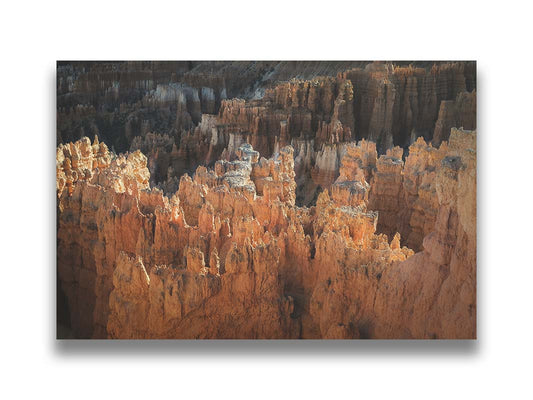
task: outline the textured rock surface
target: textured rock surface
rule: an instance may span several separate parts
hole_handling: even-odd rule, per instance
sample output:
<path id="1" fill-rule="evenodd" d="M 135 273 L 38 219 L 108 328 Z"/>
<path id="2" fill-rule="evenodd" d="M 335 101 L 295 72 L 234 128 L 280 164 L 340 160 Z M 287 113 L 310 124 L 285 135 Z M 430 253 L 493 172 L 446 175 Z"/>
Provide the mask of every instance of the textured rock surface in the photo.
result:
<path id="1" fill-rule="evenodd" d="M 424 239 L 423 244 L 424 250 L 410 258 L 396 268 L 387 270 L 382 276 L 383 284 L 377 293 L 375 309 L 378 323 L 373 334 L 380 337 L 396 337 L 471 338 L 476 336 L 476 152 L 476 132 L 468 132 L 452 129 L 447 154 L 440 162 L 436 172 L 435 183 L 439 208 L 434 228 Z M 388 287 L 402 288 L 396 291 L 387 290 Z"/>
<path id="2" fill-rule="evenodd" d="M 297 207 L 298 170 L 314 171 L 306 139 L 299 144 L 298 153 L 280 139 L 272 157 L 266 158 L 250 144 L 235 140 L 232 150 L 226 147 L 225 156 L 207 168 L 200 165 L 192 175 L 184 174 L 175 183 L 176 189 L 168 196 L 150 185 L 150 177 L 167 154 L 169 165 L 182 159 L 164 136 L 148 136 L 137 145 L 142 151 L 146 140 L 153 140 L 160 151 L 153 166 L 141 150 L 117 156 L 102 143 L 85 138 L 57 147 L 58 236 L 58 278 L 70 312 L 70 326 L 75 337 L 116 338 L 441 338 L 475 338 L 476 206 L 476 132 L 452 129 L 450 138 L 436 149 L 420 139 L 409 148 L 409 156 L 403 162 L 401 148 L 394 148 L 378 158 L 375 142 L 344 143 L 322 160 L 335 159 L 338 176 L 331 176 L 331 192 L 317 190 L 316 206 Z M 342 115 L 339 95 L 312 95 L 311 84 L 301 97 L 302 82 L 294 82 L 270 93 L 274 102 L 299 109 L 301 102 L 312 108 Z M 252 109 L 235 113 L 236 124 L 255 115 Z M 259 134 L 252 142 L 270 152 Z M 411 242 L 419 246 L 416 253 L 404 245 Z M 216 129 L 205 120 L 203 129 Z M 340 146 L 326 141 L 319 146 Z M 223 110 L 242 109 L 240 105 Z"/>
<path id="3" fill-rule="evenodd" d="M 409 147 L 409 155 L 402 161 L 402 149 L 397 147 L 389 150 L 377 160 L 377 167 L 372 178 L 369 199 L 369 207 L 379 212 L 380 216 L 378 230 L 390 236 L 396 232 L 400 233 L 405 244 L 416 251 L 421 250 L 423 237 L 433 230 L 439 206 L 437 199 L 435 182 L 436 172 L 442 159 L 449 150 L 446 141 L 437 149 L 427 144 L 421 137 Z"/>
<path id="4" fill-rule="evenodd" d="M 412 138 L 422 136 L 427 140 L 431 139 L 442 102 L 454 100 L 462 92 L 471 92 L 475 89 L 476 81 L 475 63 L 451 63 L 435 64 L 429 68 L 421 68 L 414 65 L 402 66 L 386 63 L 371 63 L 364 68 L 356 68 L 339 74 L 342 78 L 350 80 L 355 89 L 355 130 L 356 138 L 367 138 L 377 143 L 378 149 L 381 153 L 394 146 L 406 147 L 412 142 Z M 475 125 L 469 128 L 475 129 Z"/>
<path id="5" fill-rule="evenodd" d="M 346 144 L 354 140 L 368 139 L 376 143 L 378 154 L 384 154 L 395 145 L 406 149 L 420 136 L 437 146 L 448 138 L 451 127 L 475 128 L 475 101 L 476 77 L 475 62 L 393 62 L 204 62 L 58 62 L 57 92 L 58 96 L 58 144 L 72 142 L 82 137 L 98 135 L 114 152 L 141 150 L 147 157 L 152 186 L 157 186 L 170 196 L 177 190 L 180 178 L 185 173 L 192 175 L 199 165 L 210 167 L 219 159 L 234 160 L 240 144 L 249 143 L 266 158 L 276 155 L 285 145 L 293 145 L 297 186 L 296 200 L 299 205 L 313 205 L 322 189 L 329 189 L 338 177 Z"/>

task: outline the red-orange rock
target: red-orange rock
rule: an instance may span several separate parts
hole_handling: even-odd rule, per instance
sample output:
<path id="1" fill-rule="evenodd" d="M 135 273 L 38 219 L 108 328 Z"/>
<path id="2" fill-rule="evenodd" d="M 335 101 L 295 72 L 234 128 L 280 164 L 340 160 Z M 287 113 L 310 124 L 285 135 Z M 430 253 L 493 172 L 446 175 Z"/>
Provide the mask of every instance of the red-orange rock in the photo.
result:
<path id="1" fill-rule="evenodd" d="M 433 338 L 475 338 L 475 249 L 476 179 L 475 132 L 453 129 L 449 140 L 436 149 L 421 139 L 412 145 L 404 163 L 401 148 L 394 148 L 378 159 L 375 144 L 366 141 L 344 145 L 342 154 L 335 154 L 340 173 L 330 192 L 322 190 L 314 207 L 297 207 L 294 152 L 291 146 L 283 147 L 270 159 L 261 158 L 249 143 L 233 149 L 233 159 L 216 161 L 213 169 L 199 166 L 191 177 L 182 175 L 177 192 L 169 199 L 160 189 L 150 189 L 147 158 L 138 151 L 117 157 L 99 142 L 92 145 L 88 139 L 57 147 L 58 227 L 58 272 L 61 290 L 65 293 L 70 311 L 71 326 L 76 337 L 142 338 Z M 299 86 L 289 86 L 279 101 L 317 106 L 316 94 L 300 97 Z M 415 255 L 401 240 L 417 242 L 423 233 L 423 250 Z M 409 213 L 398 212 L 405 204 Z M 391 233 L 380 233 L 380 226 Z"/>
<path id="2" fill-rule="evenodd" d="M 198 166 L 208 166 L 220 159 L 231 161 L 237 158 L 235 152 L 242 144 L 249 143 L 266 158 L 276 155 L 282 147 L 290 145 L 294 148 L 298 183 L 295 201 L 300 205 L 313 205 L 320 190 L 329 189 L 338 177 L 345 144 L 353 140 L 368 139 L 375 141 L 380 155 L 396 145 L 405 149 L 421 135 L 435 146 L 448 139 L 451 126 L 475 129 L 475 62 L 402 62 L 396 63 L 374 62 L 216 62 L 202 61 L 198 62 L 62 62 L 58 64 L 58 143 L 65 144 L 85 136 L 99 135 L 112 150 L 119 152 L 140 150 L 147 156 L 152 188 L 158 186 L 169 197 L 178 190 L 180 177 L 185 173 L 192 175 Z"/>

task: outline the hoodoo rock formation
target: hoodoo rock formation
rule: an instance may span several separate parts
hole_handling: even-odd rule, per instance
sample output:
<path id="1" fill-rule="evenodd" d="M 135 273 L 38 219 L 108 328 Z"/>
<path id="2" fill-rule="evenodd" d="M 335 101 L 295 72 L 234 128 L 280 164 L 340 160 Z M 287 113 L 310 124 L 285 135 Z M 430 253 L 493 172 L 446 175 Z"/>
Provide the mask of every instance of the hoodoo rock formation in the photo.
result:
<path id="1" fill-rule="evenodd" d="M 420 138 L 410 145 L 406 158 L 401 147 L 393 147 L 379 157 L 376 143 L 368 140 L 352 141 L 352 128 L 358 128 L 345 106 L 354 89 L 351 84 L 331 78 L 315 83 L 288 83 L 266 93 L 272 108 L 268 112 L 244 102 L 222 103 L 220 117 L 231 131 L 203 119 L 195 130 L 205 129 L 218 138 L 233 135 L 231 148 L 217 140 L 205 142 L 205 156 L 213 157 L 213 162 L 179 178 L 170 196 L 153 185 L 152 174 L 162 174 L 161 164 L 177 169 L 183 160 L 183 148 L 163 135 L 151 134 L 135 141 L 137 150 L 117 156 L 102 141 L 85 138 L 57 147 L 58 245 L 58 282 L 69 311 L 68 323 L 74 337 L 85 338 L 470 338 L 476 337 L 476 132 L 456 128 L 436 147 Z M 314 137 L 315 144 L 334 146 L 339 176 L 329 175 L 329 189 L 319 191 L 312 206 L 298 206 L 298 181 L 315 167 L 309 161 L 315 157 L 305 143 L 289 140 L 296 128 L 301 141 L 304 127 L 315 124 L 324 137 Z M 271 143 L 270 129 L 279 128 L 280 136 Z M 224 148 L 222 159 L 215 160 L 217 146 Z M 287 102 L 295 105 L 287 114 Z M 457 80 L 458 71 L 448 73 Z M 325 179 L 318 171 L 314 179 Z M 338 120 L 343 128 L 333 128 Z"/>
<path id="2" fill-rule="evenodd" d="M 57 94 L 58 145 L 73 142 L 83 137 L 97 135 L 116 153 L 140 150 L 147 156 L 151 187 L 160 187 L 168 197 L 174 193 L 183 174 L 193 174 L 198 166 L 213 167 L 217 159 L 234 160 L 241 144 L 248 143 L 264 157 L 269 158 L 277 154 L 284 146 L 291 145 L 294 151 L 297 186 L 296 201 L 298 205 L 313 206 L 320 192 L 330 188 L 340 175 L 341 162 L 348 143 L 364 139 L 374 142 L 380 156 L 397 145 L 406 150 L 421 136 L 436 147 L 448 139 L 451 127 L 462 127 L 468 130 L 476 130 L 476 75 L 475 62 L 273 62 L 62 62 L 58 63 Z"/>
<path id="3" fill-rule="evenodd" d="M 476 62 L 200 62 L 59 62 L 57 78 L 57 252 L 59 324 L 75 338 L 476 338 Z"/>

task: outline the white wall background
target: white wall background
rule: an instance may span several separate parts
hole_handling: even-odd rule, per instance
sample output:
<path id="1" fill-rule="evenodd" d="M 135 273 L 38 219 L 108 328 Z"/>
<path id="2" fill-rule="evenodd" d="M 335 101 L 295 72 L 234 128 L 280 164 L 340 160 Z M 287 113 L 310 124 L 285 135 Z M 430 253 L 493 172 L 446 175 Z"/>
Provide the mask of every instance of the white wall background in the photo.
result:
<path id="1" fill-rule="evenodd" d="M 3 398 L 101 399 L 174 398 L 361 398 L 428 399 L 475 398 L 524 398 L 531 395 L 532 330 L 531 290 L 533 286 L 531 184 L 533 133 L 531 15 L 523 1 L 484 2 L 478 7 L 466 1 L 368 1 L 361 4 L 333 0 L 313 1 L 202 1 L 198 2 L 126 1 L 117 2 L 93 0 L 76 4 L 72 1 L 2 2 L 0 27 L 2 55 L 0 63 L 1 195 L 0 353 L 2 369 L 0 390 Z M 56 59 L 394 59 L 411 60 L 476 59 L 478 63 L 478 247 L 478 342 L 202 342 L 140 342 L 58 343 L 55 339 L 55 65 Z"/>

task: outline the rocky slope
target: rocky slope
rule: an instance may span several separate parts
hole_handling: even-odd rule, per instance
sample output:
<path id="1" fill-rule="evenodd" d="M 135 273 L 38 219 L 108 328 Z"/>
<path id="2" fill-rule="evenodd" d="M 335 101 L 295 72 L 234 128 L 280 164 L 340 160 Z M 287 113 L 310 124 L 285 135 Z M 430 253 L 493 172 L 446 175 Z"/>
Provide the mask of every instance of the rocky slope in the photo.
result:
<path id="1" fill-rule="evenodd" d="M 185 173 L 191 174 L 201 165 L 212 168 L 217 159 L 234 160 L 240 144 L 249 143 L 264 157 L 274 156 L 287 144 L 294 148 L 297 187 L 296 200 L 299 205 L 314 205 L 318 195 L 323 189 L 329 189 L 339 176 L 341 163 L 348 142 L 364 139 L 374 141 L 379 155 L 396 146 L 406 149 L 420 137 L 436 146 L 447 140 L 451 127 L 476 128 L 476 62 L 288 62 L 205 62 L 58 62 L 57 90 L 58 94 L 58 144 L 72 142 L 84 137 L 97 135 L 116 152 L 141 150 L 147 157 L 152 186 L 158 186 L 169 196 L 176 190 L 179 179 Z"/>
<path id="2" fill-rule="evenodd" d="M 398 146 L 379 156 L 376 142 L 352 140 L 358 128 L 351 110 L 354 86 L 343 76 L 284 83 L 266 91 L 262 100 L 222 100 L 217 116 L 206 117 L 203 112 L 199 124 L 176 144 L 163 135 L 147 135 L 136 141 L 137 150 L 118 156 L 103 143 L 83 138 L 73 143 L 60 144 L 57 149 L 58 240 L 58 283 L 68 305 L 70 327 L 75 337 L 114 338 L 474 338 L 476 334 L 476 132 L 453 128 L 437 149 L 421 138 L 410 146 L 406 158 Z M 187 173 L 168 180 L 167 194 L 153 186 L 153 174 L 164 177 L 166 169 L 180 170 L 188 136 L 197 137 L 198 154 L 209 159 L 208 167 L 200 165 L 190 177 Z M 306 184 L 305 173 L 330 190 L 318 190 L 311 207 L 298 207 L 298 187 Z M 469 88 L 452 65 L 444 75 L 453 77 L 448 95 L 457 100 L 457 91 Z M 448 120 L 435 113 L 435 120 Z"/>

